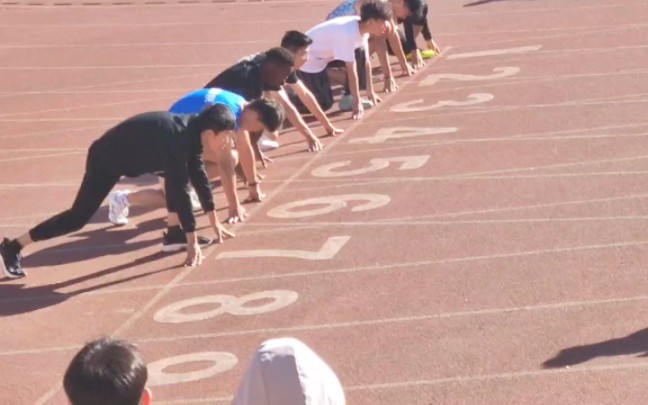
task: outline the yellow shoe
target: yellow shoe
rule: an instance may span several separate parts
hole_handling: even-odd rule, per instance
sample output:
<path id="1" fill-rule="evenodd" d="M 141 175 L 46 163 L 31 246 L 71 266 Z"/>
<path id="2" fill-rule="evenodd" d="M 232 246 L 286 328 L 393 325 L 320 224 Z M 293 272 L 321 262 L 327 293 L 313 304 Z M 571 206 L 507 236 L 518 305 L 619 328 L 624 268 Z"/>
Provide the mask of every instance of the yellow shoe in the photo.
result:
<path id="1" fill-rule="evenodd" d="M 424 59 L 429 59 L 433 57 L 437 56 L 437 54 L 434 50 L 428 49 L 429 50 L 425 50 L 421 51 L 423 60 Z"/>
<path id="2" fill-rule="evenodd" d="M 421 55 L 424 60 L 429 59 L 438 55 L 437 54 L 434 50 L 422 50 L 421 53 Z M 412 59 L 412 54 L 410 53 L 406 55 L 406 59 L 409 61 L 413 60 Z"/>

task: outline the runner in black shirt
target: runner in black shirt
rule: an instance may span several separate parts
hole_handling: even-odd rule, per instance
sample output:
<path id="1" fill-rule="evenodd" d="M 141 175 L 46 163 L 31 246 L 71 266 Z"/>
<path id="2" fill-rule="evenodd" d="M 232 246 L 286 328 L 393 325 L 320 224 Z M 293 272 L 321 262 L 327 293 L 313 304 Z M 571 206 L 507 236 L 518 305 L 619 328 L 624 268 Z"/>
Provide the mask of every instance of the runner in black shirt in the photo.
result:
<path id="1" fill-rule="evenodd" d="M 403 24 L 405 33 L 401 36 L 404 52 L 412 57 L 412 65 L 417 69 L 423 67 L 423 58 L 421 52 L 416 43 L 416 39 L 420 33 L 426 42 L 428 49 L 433 50 L 436 54 L 440 53 L 440 49 L 433 37 L 428 22 L 428 6 L 424 1 L 421 8 L 418 12 L 405 19 L 399 19 L 398 22 Z"/>
<path id="2" fill-rule="evenodd" d="M 219 88 L 237 94 L 250 101 L 263 97 L 265 92 L 279 91 L 293 71 L 294 57 L 291 52 L 281 48 L 273 48 L 260 55 L 252 60 L 248 59 L 242 60 L 221 73 L 204 86 L 207 88 Z M 234 138 L 240 155 L 240 165 L 246 179 L 250 195 L 248 202 L 261 202 L 265 196 L 261 191 L 259 184 L 260 177 L 256 170 L 254 148 L 264 164 L 267 160 L 258 148 L 257 142 L 262 133 L 252 134 L 242 131 Z M 291 114 L 287 114 L 289 119 Z M 319 142 L 316 137 L 315 141 Z"/>
<path id="3" fill-rule="evenodd" d="M 206 88 L 220 88 L 234 93 L 244 97 L 248 102 L 262 97 L 264 92 L 269 91 L 279 91 L 293 71 L 294 57 L 290 52 L 281 48 L 273 48 L 261 54 L 259 54 L 260 58 L 242 60 L 221 73 L 204 86 Z"/>
<path id="4" fill-rule="evenodd" d="M 137 115 L 122 122 L 108 131 L 90 146 L 87 158 L 85 174 L 76 198 L 71 208 L 43 222 L 16 239 L 10 240 L 6 237 L 0 244 L 0 254 L 3 260 L 0 264 L 8 277 L 17 278 L 25 275 L 21 265 L 21 249 L 34 242 L 46 240 L 79 230 L 87 223 L 122 176 L 134 177 L 153 172 L 163 172 L 166 179 L 166 198 L 169 211 L 177 213 L 188 240 L 188 255 L 184 265 L 200 265 L 202 256 L 195 231 L 196 224 L 189 195 L 189 182 L 195 189 L 220 243 L 224 235 L 233 236 L 221 226 L 217 218 L 211 189 L 202 158 L 203 147 L 210 148 L 214 139 L 222 132 L 235 130 L 235 118 L 230 109 L 220 103 L 207 108 L 197 115 L 177 115 L 166 112 L 153 112 Z"/>

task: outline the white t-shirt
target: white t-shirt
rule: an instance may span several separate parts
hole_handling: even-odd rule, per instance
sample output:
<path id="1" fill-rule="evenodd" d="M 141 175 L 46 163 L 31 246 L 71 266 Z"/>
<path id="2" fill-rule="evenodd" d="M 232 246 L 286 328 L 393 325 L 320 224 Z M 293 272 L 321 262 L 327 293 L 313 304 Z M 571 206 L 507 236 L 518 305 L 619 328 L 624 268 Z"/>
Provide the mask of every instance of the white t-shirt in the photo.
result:
<path id="1" fill-rule="evenodd" d="M 320 357 L 301 341 L 293 338 L 280 338 L 269 340 L 263 343 L 256 353 L 238 389 L 232 405 L 346 405 L 343 389 L 336 375 Z"/>
<path id="2" fill-rule="evenodd" d="M 335 18 L 322 23 L 307 31 L 306 35 L 312 39 L 313 43 L 310 47 L 309 57 L 307 61 L 300 70 L 307 73 L 318 73 L 324 70 L 329 62 L 336 60 L 340 60 L 346 62 L 351 62 L 355 61 L 355 49 L 360 48 L 367 48 L 368 34 L 361 35 L 359 29 L 360 16 L 349 16 Z"/>

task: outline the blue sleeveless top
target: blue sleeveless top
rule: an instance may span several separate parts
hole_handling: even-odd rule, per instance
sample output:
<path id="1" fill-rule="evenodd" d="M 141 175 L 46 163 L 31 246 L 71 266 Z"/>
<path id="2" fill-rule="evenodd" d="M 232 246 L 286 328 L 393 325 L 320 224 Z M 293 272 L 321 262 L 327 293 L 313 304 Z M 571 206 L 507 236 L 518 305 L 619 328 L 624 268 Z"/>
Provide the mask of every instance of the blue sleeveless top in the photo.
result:
<path id="1" fill-rule="evenodd" d="M 236 117 L 237 125 L 237 130 L 239 126 L 240 117 L 246 102 L 244 98 L 234 93 L 217 88 L 205 88 L 189 93 L 174 103 L 168 112 L 179 114 L 195 114 L 200 112 L 206 107 L 215 104 L 224 104 L 229 107 Z"/>

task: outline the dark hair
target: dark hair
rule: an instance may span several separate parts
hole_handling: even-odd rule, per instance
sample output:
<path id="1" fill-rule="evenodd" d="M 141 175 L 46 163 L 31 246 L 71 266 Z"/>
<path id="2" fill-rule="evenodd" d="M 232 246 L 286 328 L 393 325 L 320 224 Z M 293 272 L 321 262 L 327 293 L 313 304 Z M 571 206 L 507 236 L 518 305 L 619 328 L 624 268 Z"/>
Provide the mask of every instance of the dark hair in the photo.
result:
<path id="1" fill-rule="evenodd" d="M 410 13 L 410 17 L 415 21 L 419 21 L 423 15 L 423 9 L 426 4 L 425 0 L 403 0 L 406 6 Z"/>
<path id="2" fill-rule="evenodd" d="M 63 385 L 68 398 L 72 405 L 139 405 L 142 397 L 148 377 L 146 365 L 139 352 L 134 345 L 127 342 L 110 338 L 103 338 L 92 342 L 83 347 L 72 360 L 65 374 Z"/>
<path id="3" fill-rule="evenodd" d="M 294 67 L 294 54 L 289 50 L 285 48 L 281 47 L 275 47 L 265 52 L 266 60 L 267 61 L 280 65 Z"/>
<path id="4" fill-rule="evenodd" d="M 249 103 L 246 107 L 254 111 L 258 114 L 261 121 L 268 131 L 271 132 L 275 131 L 279 129 L 284 120 L 284 113 L 280 106 L 275 102 L 264 98 L 260 98 Z"/>
<path id="5" fill-rule="evenodd" d="M 226 104 L 217 103 L 207 107 L 200 112 L 196 118 L 196 123 L 200 132 L 207 130 L 211 130 L 218 133 L 219 132 L 227 130 L 234 130 L 236 126 L 236 118 L 233 112 Z"/>
<path id="6" fill-rule="evenodd" d="M 367 0 L 361 7 L 360 14 L 361 22 L 366 22 L 370 20 L 374 19 L 382 21 L 387 21 L 392 19 L 392 13 L 391 6 L 387 3 L 377 0 Z"/>
<path id="7" fill-rule="evenodd" d="M 310 46 L 313 42 L 313 40 L 305 34 L 301 32 L 292 30 L 286 32 L 282 39 L 281 43 L 281 47 L 285 48 L 295 53 L 296 52 L 301 49 Z"/>

